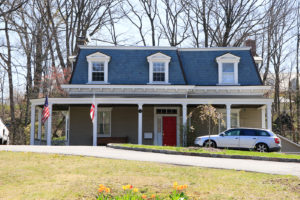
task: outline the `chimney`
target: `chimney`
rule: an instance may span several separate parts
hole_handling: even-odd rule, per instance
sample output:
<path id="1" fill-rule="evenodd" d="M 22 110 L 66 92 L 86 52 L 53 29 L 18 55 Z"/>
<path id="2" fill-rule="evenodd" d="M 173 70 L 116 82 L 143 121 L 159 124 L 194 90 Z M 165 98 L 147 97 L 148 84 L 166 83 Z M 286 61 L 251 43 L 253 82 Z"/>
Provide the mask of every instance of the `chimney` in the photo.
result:
<path id="1" fill-rule="evenodd" d="M 244 46 L 251 47 L 251 53 L 253 57 L 257 56 L 256 51 L 256 41 L 251 39 L 247 39 L 249 40 L 246 40 L 244 44 L 246 45 Z"/>

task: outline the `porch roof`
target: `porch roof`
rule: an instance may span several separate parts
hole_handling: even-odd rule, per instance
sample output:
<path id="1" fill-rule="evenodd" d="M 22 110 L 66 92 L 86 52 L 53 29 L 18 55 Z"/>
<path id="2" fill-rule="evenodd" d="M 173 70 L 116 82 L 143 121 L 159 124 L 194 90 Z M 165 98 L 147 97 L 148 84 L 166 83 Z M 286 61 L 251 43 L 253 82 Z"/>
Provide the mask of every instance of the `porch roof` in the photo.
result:
<path id="1" fill-rule="evenodd" d="M 141 98 L 131 98 L 103 97 L 88 98 L 84 97 L 80 98 L 76 97 L 67 97 L 65 98 L 48 98 L 49 104 L 64 104 L 68 105 L 73 104 L 90 104 L 94 103 L 99 104 L 136 104 L 140 105 L 149 104 L 160 104 L 164 105 L 173 104 L 184 105 L 193 104 L 197 105 L 198 104 L 235 104 L 239 105 L 243 104 L 254 105 L 268 104 L 272 105 L 273 99 L 267 98 L 237 98 L 233 97 L 229 98 L 219 98 L 221 97 L 215 98 L 159 98 L 155 97 Z M 40 99 L 32 99 L 31 102 L 34 105 L 43 105 L 46 99 L 42 98 Z"/>

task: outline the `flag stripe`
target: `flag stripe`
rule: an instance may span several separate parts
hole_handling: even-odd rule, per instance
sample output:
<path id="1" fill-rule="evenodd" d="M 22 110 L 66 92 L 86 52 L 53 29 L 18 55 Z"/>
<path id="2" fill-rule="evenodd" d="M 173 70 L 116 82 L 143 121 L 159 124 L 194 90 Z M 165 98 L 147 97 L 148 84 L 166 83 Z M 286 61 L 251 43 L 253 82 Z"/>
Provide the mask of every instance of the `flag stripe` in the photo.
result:
<path id="1" fill-rule="evenodd" d="M 45 102 L 42 113 L 42 123 L 45 123 L 48 118 L 50 115 L 48 104 L 48 97 L 46 96 Z"/>
<path id="2" fill-rule="evenodd" d="M 92 103 L 90 111 L 90 115 L 92 122 L 94 121 L 95 107 L 94 103 L 93 105 Z"/>

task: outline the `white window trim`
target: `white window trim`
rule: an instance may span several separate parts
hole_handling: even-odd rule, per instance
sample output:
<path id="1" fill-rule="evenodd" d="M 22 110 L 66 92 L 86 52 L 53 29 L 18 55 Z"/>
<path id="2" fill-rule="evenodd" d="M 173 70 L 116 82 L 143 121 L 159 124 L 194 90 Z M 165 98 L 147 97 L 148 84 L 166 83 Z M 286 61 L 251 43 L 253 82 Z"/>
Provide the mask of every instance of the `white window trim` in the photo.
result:
<path id="1" fill-rule="evenodd" d="M 152 55 L 147 57 L 147 61 L 149 62 L 149 83 L 147 84 L 170 84 L 169 81 L 169 62 L 170 64 L 171 57 L 168 56 L 162 53 L 156 53 Z M 153 81 L 153 63 L 155 63 L 158 62 L 164 63 L 165 69 L 165 81 Z"/>
<path id="2" fill-rule="evenodd" d="M 239 85 L 238 80 L 238 64 L 240 60 L 240 57 L 234 55 L 229 53 L 228 53 L 226 54 L 225 54 L 216 58 L 216 60 L 218 64 L 218 85 Z M 234 83 L 226 84 L 228 83 L 223 83 L 222 79 L 223 71 L 223 63 L 233 63 L 234 65 Z"/>
<path id="3" fill-rule="evenodd" d="M 97 132 L 97 137 L 111 137 L 111 129 L 112 125 L 111 123 L 112 119 L 111 121 L 112 115 L 112 108 L 110 107 L 100 107 L 98 108 L 98 112 L 97 114 L 104 111 L 105 112 L 110 112 L 110 120 L 109 118 L 110 122 L 109 120 L 110 128 L 110 134 L 102 134 L 98 133 L 98 129 Z M 97 125 L 100 127 L 100 121 Z M 99 116 L 98 118 L 97 116 L 97 120 L 100 120 Z"/>
<path id="4" fill-rule="evenodd" d="M 108 84 L 108 63 L 110 60 L 110 56 L 104 54 L 99 52 L 97 52 L 87 56 L 88 68 L 88 84 Z M 93 63 L 96 62 L 103 62 L 104 64 L 104 81 L 92 81 L 92 71 Z"/>

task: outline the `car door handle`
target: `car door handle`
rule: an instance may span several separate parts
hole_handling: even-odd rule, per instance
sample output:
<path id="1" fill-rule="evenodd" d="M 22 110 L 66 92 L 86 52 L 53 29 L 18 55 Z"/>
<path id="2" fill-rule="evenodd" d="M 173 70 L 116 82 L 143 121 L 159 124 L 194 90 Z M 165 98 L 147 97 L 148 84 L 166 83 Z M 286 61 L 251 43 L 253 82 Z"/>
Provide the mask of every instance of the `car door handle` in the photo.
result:
<path id="1" fill-rule="evenodd" d="M 239 138 L 234 138 L 237 139 Z"/>
<path id="2" fill-rule="evenodd" d="M 258 138 L 254 138 L 252 139 L 256 139 Z"/>

